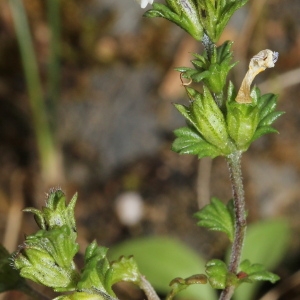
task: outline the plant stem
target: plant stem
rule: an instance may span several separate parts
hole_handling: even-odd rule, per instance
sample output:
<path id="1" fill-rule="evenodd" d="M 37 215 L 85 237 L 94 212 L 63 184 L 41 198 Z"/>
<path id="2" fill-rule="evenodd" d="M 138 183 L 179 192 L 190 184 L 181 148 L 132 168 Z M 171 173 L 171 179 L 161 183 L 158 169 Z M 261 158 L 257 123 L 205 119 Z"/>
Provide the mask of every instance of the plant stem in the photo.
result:
<path id="1" fill-rule="evenodd" d="M 208 58 L 210 62 L 212 57 L 214 50 L 215 46 L 216 47 L 215 43 L 213 43 L 209 37 L 205 32 L 202 39 L 202 43 L 204 47 Z M 213 93 L 213 96 L 216 103 L 221 109 L 222 106 L 224 101 L 223 100 L 223 92 L 222 92 L 218 94 Z"/>
<path id="2" fill-rule="evenodd" d="M 202 43 L 207 53 L 208 59 L 211 60 L 211 56 L 212 56 L 214 50 L 213 50 L 216 45 L 214 44 L 206 33 L 205 32 L 202 39 Z"/>
<path id="3" fill-rule="evenodd" d="M 241 152 L 235 152 L 227 157 L 227 161 L 229 169 L 230 177 L 233 193 L 233 197 L 235 217 L 235 233 L 234 240 L 232 246 L 230 259 L 229 266 L 229 272 L 236 274 L 238 270 L 242 252 L 246 229 L 246 221 L 245 202 L 243 184 L 242 180 L 241 163 Z M 230 286 L 223 290 L 220 296 L 219 300 L 230 300 L 235 290 L 235 286 Z"/>
<path id="4" fill-rule="evenodd" d="M 148 300 L 160 300 L 160 299 L 156 293 L 154 289 L 147 279 L 142 275 L 140 277 L 140 283 L 139 285 L 140 287 L 144 292 L 147 297 Z"/>
<path id="5" fill-rule="evenodd" d="M 36 138 L 40 161 L 42 176 L 46 183 L 51 184 L 56 183 L 60 175 L 60 169 L 61 169 L 56 145 L 55 144 L 54 137 L 50 128 L 47 111 L 45 103 L 41 80 L 39 76 L 39 71 L 30 29 L 27 18 L 25 9 L 22 0 L 9 0 L 9 3 L 15 28 L 17 38 L 19 45 L 24 72 L 32 114 L 33 124 Z"/>

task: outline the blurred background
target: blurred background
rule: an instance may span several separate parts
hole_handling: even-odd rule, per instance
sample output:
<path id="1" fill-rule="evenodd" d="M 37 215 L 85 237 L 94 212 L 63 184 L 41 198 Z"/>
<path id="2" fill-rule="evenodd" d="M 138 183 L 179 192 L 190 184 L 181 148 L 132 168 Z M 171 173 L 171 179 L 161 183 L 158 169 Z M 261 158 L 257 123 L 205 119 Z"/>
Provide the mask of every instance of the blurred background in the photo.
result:
<path id="1" fill-rule="evenodd" d="M 226 202 L 232 197 L 226 163 L 223 158 L 198 160 L 194 157 L 180 156 L 170 150 L 174 137 L 172 131 L 185 123 L 172 104 L 189 102 L 174 67 L 191 65 L 192 53 L 204 51 L 202 46 L 173 24 L 163 19 L 145 19 L 138 4 L 131 0 L 11 0 L 0 2 L 0 239 L 11 253 L 23 240 L 23 236 L 37 230 L 32 215 L 21 213 L 22 208 L 32 206 L 39 208 L 44 205 L 46 192 L 51 187 L 60 185 L 69 200 L 77 190 L 79 194 L 76 210 L 77 224 L 82 254 L 88 243 L 95 239 L 103 246 L 112 247 L 126 240 L 144 236 L 172 236 L 207 258 L 221 257 L 228 246 L 228 241 L 222 234 L 212 233 L 197 227 L 193 214 L 201 207 L 207 204 L 211 196 L 216 196 Z M 271 289 L 274 293 L 268 299 L 300 299 L 300 238 L 300 186 L 300 140 L 299 136 L 300 124 L 299 98 L 300 92 L 300 0 L 250 0 L 247 5 L 235 13 L 219 41 L 233 40 L 234 60 L 240 62 L 231 72 L 231 79 L 238 88 L 245 74 L 250 58 L 264 48 L 279 52 L 279 59 L 275 67 L 260 74 L 254 81 L 265 92 L 279 93 L 278 109 L 286 112 L 274 125 L 281 134 L 271 134 L 257 140 L 243 157 L 243 172 L 250 223 L 268 219 L 287 218 L 292 232 L 285 254 L 275 270 L 283 279 L 278 287 L 264 285 L 253 299 L 259 299 Z M 6 294 L 6 299 L 29 299 L 18 293 Z"/>

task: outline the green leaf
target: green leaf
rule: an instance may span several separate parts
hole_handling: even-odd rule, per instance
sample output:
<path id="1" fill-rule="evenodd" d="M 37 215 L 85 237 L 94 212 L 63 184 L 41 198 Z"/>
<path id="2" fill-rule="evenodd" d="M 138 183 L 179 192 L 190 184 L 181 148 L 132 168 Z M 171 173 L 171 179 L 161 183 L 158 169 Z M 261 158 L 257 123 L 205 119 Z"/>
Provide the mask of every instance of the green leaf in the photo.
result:
<path id="1" fill-rule="evenodd" d="M 226 123 L 223 114 L 220 109 L 217 105 L 207 87 L 204 86 L 204 90 L 203 95 L 201 101 L 197 99 L 191 104 L 190 108 L 190 112 L 196 127 L 207 142 L 208 142 L 220 149 L 224 151 L 224 153 L 229 152 L 230 154 L 230 149 L 228 149 L 229 144 L 229 140 L 226 127 Z"/>
<path id="2" fill-rule="evenodd" d="M 215 289 L 224 289 L 227 285 L 227 281 L 228 271 L 227 266 L 223 261 L 216 259 L 214 259 L 207 262 L 206 267 L 206 271 L 210 285 Z"/>
<path id="3" fill-rule="evenodd" d="M 260 121 L 259 126 L 266 126 L 270 125 L 278 118 L 285 113 L 281 111 L 275 111 L 270 113 Z"/>
<path id="4" fill-rule="evenodd" d="M 40 210 L 33 208 L 27 208 L 22 211 L 26 212 L 30 212 L 34 213 L 36 221 L 40 228 L 44 230 L 49 230 L 55 227 L 60 226 L 66 225 L 76 233 L 76 226 L 74 214 L 74 210 L 77 199 L 77 192 L 73 197 L 70 202 L 68 206 L 66 206 L 66 198 L 64 194 L 60 188 L 52 188 L 47 195 L 46 203 L 46 207 L 44 207 Z"/>
<path id="5" fill-rule="evenodd" d="M 84 291 L 88 291 L 92 294 L 100 294 L 106 299 L 115 299 L 116 297 L 112 287 L 115 283 L 122 281 L 132 282 L 137 285 L 140 285 L 141 277 L 138 267 L 133 257 L 124 258 L 123 256 L 110 264 L 106 255 L 108 249 L 97 245 L 96 240 L 87 247 L 85 255 L 85 265 L 80 280 L 77 285 L 77 290 Z"/>
<path id="6" fill-rule="evenodd" d="M 52 288 L 56 291 L 73 291 L 76 285 L 79 275 L 75 269 L 75 265 L 72 259 L 78 250 L 78 245 L 75 241 L 76 235 L 66 224 L 61 227 L 57 227 L 49 231 L 41 230 L 36 233 L 37 234 L 27 236 L 25 242 L 20 249 L 12 255 L 13 262 L 15 267 L 20 270 L 21 276 L 36 282 Z"/>
<path id="7" fill-rule="evenodd" d="M 174 12 L 167 6 L 163 4 L 154 2 L 152 6 L 153 6 L 153 9 L 151 9 L 145 12 L 143 16 L 151 18 L 156 17 L 161 17 L 165 18 L 169 20 L 175 19 L 179 20 L 179 18 L 176 12 Z"/>
<path id="8" fill-rule="evenodd" d="M 219 94 L 223 92 L 224 86 L 225 86 L 228 73 L 235 64 L 231 64 L 230 62 L 232 59 L 232 55 L 231 47 L 233 43 L 229 41 L 225 41 L 220 47 L 214 47 L 213 55 L 209 58 L 208 52 L 205 51 L 203 55 L 200 55 L 195 53 L 192 55 L 196 58 L 191 61 L 195 69 L 182 67 L 177 69 L 182 73 L 184 78 L 192 79 L 193 82 L 198 82 L 203 81 L 204 84 L 209 88 L 211 92 Z"/>
<path id="9" fill-rule="evenodd" d="M 81 277 L 79 283 L 78 281 L 77 288 L 80 290 L 90 289 L 94 287 L 104 292 L 107 292 L 104 286 L 105 275 L 109 268 L 109 263 L 107 257 L 106 259 L 106 254 L 109 248 L 98 246 L 95 240 L 86 248 L 84 260 L 85 262 L 84 267 L 81 273 Z"/>
<path id="10" fill-rule="evenodd" d="M 15 263 L 16 267 L 20 269 L 20 275 L 25 278 L 29 279 L 37 283 L 53 288 L 54 291 L 74 291 L 76 284 L 72 275 L 72 271 L 64 269 L 56 265 L 54 260 L 48 254 L 48 253 L 38 248 L 31 247 L 26 249 L 26 257 L 18 257 Z M 23 265 L 20 264 L 23 263 Z"/>
<path id="11" fill-rule="evenodd" d="M 167 299 L 172 299 L 180 292 L 184 290 L 190 286 L 194 284 L 206 284 L 207 282 L 207 276 L 203 274 L 196 274 L 198 275 L 193 275 L 185 279 L 178 277 L 174 279 L 170 282 L 171 291 L 168 296 Z"/>
<path id="12" fill-rule="evenodd" d="M 205 29 L 207 34 L 215 44 L 218 40 L 229 20 L 235 11 L 244 5 L 249 0 L 231 1 L 224 1 L 220 0 L 216 1 L 211 1 L 195 0 L 199 11 L 202 13 L 200 19 L 202 25 Z"/>
<path id="13" fill-rule="evenodd" d="M 216 24 L 217 30 L 217 37 L 219 37 L 222 33 L 224 29 L 234 12 L 240 8 L 248 2 L 248 0 L 239 0 L 237 1 L 232 2 L 230 1 L 226 1 L 226 5 L 220 10 L 219 15 L 218 21 L 220 21 Z"/>
<path id="14" fill-rule="evenodd" d="M 73 261 L 74 256 L 78 252 L 79 246 L 76 242 L 77 235 L 66 225 L 53 229 L 50 231 L 46 231 L 42 230 L 33 235 L 28 236 L 26 240 L 26 246 L 34 245 L 40 247 L 49 253 L 53 258 L 58 266 L 66 269 L 70 268 L 74 268 Z"/>
<path id="15" fill-rule="evenodd" d="M 258 281 L 269 281 L 272 283 L 274 283 L 280 279 L 278 275 L 272 273 L 266 270 L 265 266 L 261 264 L 251 264 L 249 260 L 244 260 L 240 265 L 240 269 L 243 273 L 243 277 L 244 277 L 246 273 L 246 277 L 240 281 L 248 282 L 252 283 Z"/>
<path id="16" fill-rule="evenodd" d="M 253 262 L 263 265 L 266 269 L 271 271 L 275 269 L 284 257 L 289 246 L 291 234 L 288 222 L 284 220 L 268 220 L 266 221 L 262 221 L 248 226 L 246 238 L 242 254 L 242 261 L 247 259 Z M 248 300 L 255 299 L 255 294 L 259 286 L 259 283 L 255 283 L 250 285 L 243 284 L 236 290 L 234 299 L 241 300 L 239 299 Z"/>
<path id="17" fill-rule="evenodd" d="M 189 125 L 197 132 L 193 132 L 188 129 L 181 129 L 177 132 L 175 132 L 178 138 L 173 146 L 174 150 L 182 154 L 197 154 L 199 158 L 206 156 L 215 157 L 219 155 L 227 156 L 235 150 L 236 150 L 235 146 L 229 137 L 227 132 L 227 128 L 223 113 L 214 100 L 208 88 L 204 86 L 204 90 L 202 94 L 192 88 L 187 87 L 186 90 L 189 97 L 192 101 L 189 107 L 177 104 L 175 106 L 184 117 L 189 121 Z"/>
<path id="18" fill-rule="evenodd" d="M 251 142 L 255 141 L 255 140 L 264 135 L 270 133 L 278 133 L 278 131 L 270 126 L 262 126 L 258 128 L 252 138 Z"/>
<path id="19" fill-rule="evenodd" d="M 234 141 L 236 145 L 238 150 L 245 151 L 247 150 L 258 126 L 259 118 L 258 119 L 259 112 L 258 108 L 255 106 L 242 105 L 236 102 L 227 103 L 227 122 L 228 130 L 229 134 Z"/>
<path id="20" fill-rule="evenodd" d="M 194 215 L 199 220 L 197 224 L 199 226 L 205 227 L 211 230 L 220 231 L 226 233 L 231 242 L 234 236 L 234 217 L 232 209 L 232 204 L 231 200 L 226 206 L 222 201 L 217 198 L 213 197 L 210 204 L 207 205 Z"/>
<path id="21" fill-rule="evenodd" d="M 193 82 L 199 83 L 201 81 L 206 78 L 211 78 L 209 77 L 213 75 L 211 73 L 210 71 L 206 71 L 200 72 L 194 71 L 194 74 L 193 74 L 187 77 L 193 80 Z"/>
<path id="22" fill-rule="evenodd" d="M 179 104 L 174 104 L 174 105 L 179 112 L 194 126 L 196 125 L 193 119 L 190 114 L 189 108 L 183 105 Z"/>
<path id="23" fill-rule="evenodd" d="M 204 270 L 205 262 L 199 255 L 185 245 L 178 241 L 167 237 L 150 237 L 146 238 L 140 238 L 125 242 L 109 250 L 110 257 L 117 258 L 121 255 L 133 255 L 139 267 L 140 272 L 146 277 L 158 292 L 165 294 L 169 293 L 169 284 L 174 278 L 179 276 L 185 278 L 193 274 L 197 274 Z M 199 286 L 195 285 L 182 292 L 191 298 L 199 300 L 213 300 L 217 299 L 216 293 L 207 285 Z"/>
<path id="24" fill-rule="evenodd" d="M 235 88 L 232 82 L 230 81 L 229 81 L 227 93 L 227 97 L 226 102 L 231 103 L 229 102 L 234 102 L 234 101 L 236 97 L 236 93 Z"/>
<path id="25" fill-rule="evenodd" d="M 118 260 L 111 263 L 111 266 L 107 273 L 105 278 L 105 282 L 107 289 L 112 287 L 115 283 L 122 281 L 131 282 L 137 285 L 139 285 L 140 281 L 140 275 L 137 264 L 133 257 L 132 256 L 128 257 L 121 256 Z"/>
<path id="26" fill-rule="evenodd" d="M 176 138 L 172 145 L 172 150 L 180 154 L 187 154 L 196 155 L 200 158 L 207 156 L 213 158 L 221 154 L 218 148 L 206 142 L 197 131 L 192 128 L 188 127 L 184 127 L 178 129 L 174 131 Z"/>
<path id="27" fill-rule="evenodd" d="M 260 113 L 260 120 L 261 120 L 269 114 L 269 113 L 274 111 L 276 107 L 277 103 L 278 96 L 274 94 L 266 94 L 264 95 L 259 97 L 257 101 L 257 106 L 259 107 Z M 256 89 L 258 89 L 257 87 Z"/>
<path id="28" fill-rule="evenodd" d="M 193 70 L 192 68 L 188 67 L 177 67 L 173 69 L 181 73 L 185 73 L 186 71 Z"/>
<path id="29" fill-rule="evenodd" d="M 162 17 L 174 23 L 183 29 L 187 32 L 197 40 L 201 40 L 203 36 L 203 29 L 200 23 L 198 11 L 197 11 L 193 1 L 191 0 L 186 0 L 183 2 L 179 0 L 167 0 L 167 5 L 162 4 L 154 2 L 153 5 L 153 9 L 147 11 L 144 15 L 146 17 L 151 17 L 149 18 L 158 17 Z"/>

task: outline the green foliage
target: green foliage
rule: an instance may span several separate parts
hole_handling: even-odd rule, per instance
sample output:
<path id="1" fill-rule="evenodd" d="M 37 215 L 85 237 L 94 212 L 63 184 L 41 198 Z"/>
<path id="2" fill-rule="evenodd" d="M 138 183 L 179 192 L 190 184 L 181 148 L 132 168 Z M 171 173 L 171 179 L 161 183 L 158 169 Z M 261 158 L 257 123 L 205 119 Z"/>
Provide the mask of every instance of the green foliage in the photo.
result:
<path id="1" fill-rule="evenodd" d="M 191 154 L 196 155 L 200 158 L 207 156 L 213 158 L 217 156 L 227 156 L 237 151 L 243 152 L 247 150 L 252 142 L 261 136 L 268 133 L 277 132 L 271 125 L 284 112 L 275 111 L 277 103 L 277 96 L 273 94 L 261 95 L 258 88 L 254 87 L 251 92 L 252 104 L 240 104 L 235 101 L 236 93 L 232 84 L 230 83 L 228 88 L 226 106 L 225 110 L 219 108 L 208 88 L 205 85 L 203 94 L 189 87 L 186 88 L 187 93 L 191 100 L 191 104 L 187 106 L 176 104 L 174 105 L 179 111 L 188 121 L 188 127 L 186 127 L 175 130 L 175 134 L 176 138 L 172 146 L 172 150 L 180 154 Z"/>
<path id="2" fill-rule="evenodd" d="M 127 258 L 123 257 L 116 261 L 110 263 L 106 255 L 108 249 L 104 247 L 99 247 L 95 241 L 90 244 L 86 250 L 85 257 L 85 265 L 79 283 L 78 281 L 77 289 L 81 291 L 97 289 L 97 293 L 114 298 L 116 297 L 111 287 L 116 283 L 122 281 L 126 281 L 134 283 L 139 285 L 140 281 L 140 274 L 136 263 L 132 257 Z"/>
<path id="3" fill-rule="evenodd" d="M 212 0 L 166 0 L 166 5 L 154 2 L 153 5 L 153 9 L 147 11 L 144 16 L 152 18 L 155 17 L 162 17 L 176 24 L 186 31 L 197 40 L 202 40 L 204 31 L 213 43 L 217 42 L 225 27 L 231 17 L 235 11 L 247 3 L 248 0 Z"/>
<path id="4" fill-rule="evenodd" d="M 244 260 L 240 265 L 238 274 L 234 274 L 228 271 L 227 265 L 222 261 L 218 259 L 214 259 L 207 262 L 206 267 L 206 272 L 208 280 L 211 286 L 215 289 L 224 289 L 230 286 L 234 286 L 236 287 L 244 282 L 251 283 L 258 281 L 269 281 L 274 284 L 280 277 L 266 270 L 266 268 L 261 264 L 251 264 L 249 260 Z"/>
<path id="5" fill-rule="evenodd" d="M 280 111 L 275 111 L 277 103 L 277 96 L 273 94 L 268 94 L 261 96 L 260 91 L 257 87 L 254 87 L 251 92 L 251 96 L 253 103 L 249 105 L 238 104 L 235 100 L 235 94 L 233 85 L 231 83 L 229 86 L 227 106 L 227 120 L 228 132 L 230 136 L 235 142 L 238 149 L 242 151 L 246 151 L 252 142 L 259 138 L 261 136 L 268 133 L 277 132 L 271 125 L 277 118 L 284 113 Z"/>
<path id="6" fill-rule="evenodd" d="M 228 155 L 235 150 L 234 146 L 228 136 L 224 115 L 217 105 L 207 87 L 204 86 L 204 90 L 203 94 L 191 88 L 186 88 L 187 93 L 192 101 L 189 107 L 177 104 L 175 106 L 179 111 L 197 131 L 200 136 L 197 141 L 197 136 L 193 135 L 194 139 L 190 139 L 191 135 L 187 133 L 186 128 L 176 132 L 177 138 L 178 140 L 173 143 L 173 150 L 179 153 L 185 153 L 186 148 L 193 149 L 195 154 L 196 154 L 200 157 L 206 156 L 215 157 L 218 155 Z M 198 147 L 194 148 L 193 142 L 196 141 Z M 204 149 L 206 153 L 201 153 L 202 149 Z M 198 154 L 195 150 L 199 150 Z"/>
<path id="7" fill-rule="evenodd" d="M 121 281 L 125 281 L 134 283 L 138 285 L 140 281 L 140 273 L 139 273 L 137 264 L 132 256 L 126 258 L 122 255 L 119 260 L 112 262 L 109 271 L 108 277 L 110 282 L 109 283 L 108 288 L 110 285 L 110 287 L 114 284 Z"/>
<path id="8" fill-rule="evenodd" d="M 214 259 L 209 261 L 208 261 L 206 265 L 206 271 L 210 285 L 215 289 L 225 289 L 228 285 L 229 287 L 228 279 L 232 277 L 235 277 L 235 275 L 228 272 L 227 265 L 222 261 L 218 259 Z M 231 284 L 229 285 L 233 285 L 235 284 Z"/>
<path id="9" fill-rule="evenodd" d="M 200 23 L 199 16 L 197 9 L 193 0 L 166 0 L 167 5 L 159 3 L 153 3 L 153 8 L 145 13 L 144 16 L 152 18 L 155 17 L 162 17 L 174 23 L 182 28 L 186 31 L 197 40 L 201 40 L 203 36 L 203 29 Z"/>
<path id="10" fill-rule="evenodd" d="M 230 200 L 226 206 L 222 201 L 214 197 L 211 199 L 211 203 L 202 208 L 202 209 L 194 215 L 199 220 L 197 224 L 199 226 L 205 227 L 211 230 L 220 231 L 226 233 L 230 240 L 233 241 L 234 233 L 234 217 L 233 204 Z"/>
<path id="11" fill-rule="evenodd" d="M 266 271 L 266 267 L 261 264 L 251 264 L 249 260 L 245 260 L 240 264 L 240 268 L 241 272 L 239 273 L 241 278 L 241 282 L 247 282 L 252 283 L 256 281 L 269 281 L 272 283 L 274 283 L 280 279 L 279 276 L 268 271 Z"/>
<path id="12" fill-rule="evenodd" d="M 228 112 L 227 117 L 228 132 L 231 138 L 235 141 L 236 145 L 239 150 L 246 151 L 252 139 L 259 123 L 258 116 L 259 111 L 257 107 L 258 106 L 242 105 L 236 102 L 233 102 L 227 105 Z"/>
<path id="13" fill-rule="evenodd" d="M 168 237 L 149 237 L 145 238 L 140 238 L 127 241 L 109 249 L 109 256 L 113 259 L 118 257 L 121 255 L 133 255 L 139 267 L 140 272 L 146 276 L 156 290 L 162 294 L 166 294 L 170 291 L 169 284 L 174 278 L 179 276 L 183 278 L 191 277 L 189 281 L 192 281 L 191 274 L 197 274 L 205 269 L 205 261 L 200 255 L 179 241 Z M 210 286 L 201 284 L 199 285 L 190 286 L 185 292 L 180 293 L 191 299 L 204 300 L 216 300 L 217 298 L 216 294 Z M 179 287 L 184 289 L 184 285 Z M 203 279 L 201 275 L 200 279 Z"/>
<path id="14" fill-rule="evenodd" d="M 219 149 L 213 145 L 204 140 L 200 133 L 195 130 L 192 126 L 188 127 L 183 127 L 175 130 L 174 133 L 177 138 L 175 140 L 172 145 L 172 150 L 180 154 L 189 154 L 198 156 L 198 158 L 203 158 L 201 157 L 209 156 L 213 158 L 218 156 L 220 153 Z"/>
<path id="15" fill-rule="evenodd" d="M 203 0 L 195 0 L 198 10 L 201 15 L 200 21 L 206 33 L 209 37 L 215 44 L 218 40 L 229 20 L 236 10 L 246 4 L 249 0 Z"/>
<path id="16" fill-rule="evenodd" d="M 42 229 L 35 234 L 27 236 L 25 241 L 20 250 L 14 253 L 13 258 L 15 268 L 19 269 L 21 276 L 36 282 L 52 288 L 55 291 L 71 291 L 75 290 L 79 274 L 77 273 L 73 259 L 78 250 L 79 246 L 76 242 L 77 235 L 75 230 L 74 207 L 77 199 L 77 195 L 75 195 L 68 206 L 65 205 L 65 197 L 63 193 L 60 189 L 51 189 L 46 202 L 46 206 L 41 211 L 36 209 L 30 208 L 23 210 L 35 214 L 35 219 L 38 225 Z"/>
<path id="17" fill-rule="evenodd" d="M 227 76 L 229 72 L 237 63 L 230 63 L 232 59 L 232 55 L 231 47 L 234 42 L 227 41 L 222 45 L 218 47 L 214 47 L 212 55 L 211 55 L 206 51 L 201 55 L 197 54 L 193 54 L 196 59 L 192 60 L 194 68 L 184 67 L 180 67 L 175 69 L 182 73 L 182 78 L 192 79 L 193 82 L 198 82 L 202 81 L 211 91 L 218 94 L 222 92 L 226 83 Z"/>
<path id="18" fill-rule="evenodd" d="M 41 230 L 34 234 L 26 237 L 26 240 L 12 256 L 13 266 L 19 271 L 21 276 L 46 286 L 50 287 L 57 292 L 74 292 L 68 295 L 56 297 L 56 300 L 79 299 L 99 299 L 112 300 L 117 299 L 111 287 L 119 281 L 129 281 L 143 288 L 142 281 L 137 265 L 132 257 L 127 258 L 123 257 L 116 261 L 110 263 L 107 257 L 107 248 L 98 246 L 96 242 L 92 242 L 87 248 L 85 254 L 85 266 L 81 272 L 78 271 L 73 260 L 79 248 L 76 242 L 77 235 L 74 214 L 74 209 L 77 197 L 77 193 L 73 198 L 67 207 L 64 193 L 59 189 L 51 189 L 46 202 L 46 206 L 40 210 L 29 208 L 24 210 L 34 213 L 36 221 Z M 20 281 L 20 276 L 19 278 L 12 269 L 11 274 L 15 276 L 11 278 L 11 286 L 4 284 L 3 290 L 11 288 L 17 289 Z M 2 269 L 7 269 L 7 259 Z M 6 251 L 2 251 L 3 257 L 7 256 Z"/>
<path id="19" fill-rule="evenodd" d="M 258 287 L 258 282 L 265 281 L 269 281 L 273 283 L 280 279 L 278 276 L 266 270 L 275 268 L 284 256 L 289 243 L 290 232 L 287 222 L 280 220 L 272 220 L 258 223 L 249 226 L 248 233 L 243 250 L 242 261 L 239 267 L 239 272 L 236 274 L 229 272 L 227 266 L 223 261 L 214 259 L 210 261 L 206 264 L 206 272 L 210 285 L 216 289 L 224 289 L 229 286 L 238 286 L 244 282 L 257 284 L 243 285 L 236 290 L 235 299 L 242 299 L 249 300 L 253 299 L 254 294 Z M 212 198 L 211 203 L 198 212 L 196 216 L 200 221 L 198 225 L 206 227 L 212 230 L 217 230 L 222 231 L 230 235 L 230 229 L 233 235 L 233 223 L 234 219 L 232 203 L 230 202 L 226 207 L 221 201 L 216 198 Z M 252 265 L 249 260 L 257 262 Z"/>
<path id="20" fill-rule="evenodd" d="M 196 284 L 205 284 L 207 283 L 207 279 L 206 275 L 202 274 L 196 274 L 198 275 L 193 275 L 185 279 L 178 277 L 174 279 L 170 282 L 171 291 L 166 299 L 169 300 L 173 299 L 175 295 L 176 295 L 183 290 L 187 288 L 191 285 Z"/>
<path id="21" fill-rule="evenodd" d="M 288 222 L 284 220 L 280 220 L 267 220 L 248 225 L 246 240 L 244 244 L 242 255 L 242 261 L 247 260 L 263 265 L 266 269 L 271 271 L 274 270 L 285 256 L 291 239 L 291 234 Z M 255 298 L 255 294 L 261 284 L 257 282 L 252 284 L 243 284 L 236 290 L 234 298 L 237 299 L 251 300 Z"/>
<path id="22" fill-rule="evenodd" d="M 46 207 L 44 207 L 40 210 L 33 208 L 27 208 L 22 211 L 26 212 L 30 212 L 35 215 L 35 219 L 39 227 L 44 230 L 51 230 L 57 226 L 61 226 L 65 225 L 69 227 L 72 231 L 76 231 L 75 219 L 74 214 L 74 210 L 77 199 L 77 192 L 73 197 L 70 202 L 68 206 L 66 206 L 66 201 L 64 193 L 59 189 L 51 189 L 47 197 L 46 203 Z"/>
<path id="23" fill-rule="evenodd" d="M 63 267 L 57 264 L 55 258 L 51 255 L 52 253 L 47 251 L 41 244 L 30 242 L 24 246 L 20 253 L 16 253 L 14 257 L 14 266 L 20 270 L 20 275 L 25 278 L 29 279 L 40 284 L 53 288 L 54 291 L 71 291 L 75 289 L 76 283 L 73 278 L 76 278 L 76 272 L 74 271 L 73 262 L 69 267 Z M 61 237 L 64 239 L 68 240 L 68 235 L 64 235 L 62 232 Z"/>
<path id="24" fill-rule="evenodd" d="M 32 212 L 40 229 L 37 233 L 27 236 L 25 241 L 12 256 L 13 265 L 23 277 L 52 288 L 55 292 L 70 292 L 66 295 L 58 296 L 55 300 L 81 300 L 86 299 L 117 300 L 112 287 L 117 282 L 126 281 L 136 284 L 145 291 L 147 296 L 154 292 L 137 267 L 137 260 L 143 272 L 160 292 L 167 293 L 170 280 L 171 291 L 167 299 L 171 300 L 176 294 L 195 284 L 204 284 L 208 281 L 213 289 L 224 289 L 231 286 L 236 287 L 245 282 L 269 281 L 274 282 L 278 280 L 278 276 L 266 270 L 275 266 L 282 257 L 287 243 L 287 230 L 282 223 L 263 227 L 258 231 L 252 230 L 257 235 L 266 234 L 262 241 L 257 237 L 251 241 L 251 234 L 246 241 L 243 255 L 247 256 L 236 270 L 238 263 L 228 266 L 223 261 L 216 259 L 211 260 L 205 265 L 206 275 L 197 273 L 204 267 L 204 261 L 190 249 L 178 242 L 167 238 L 147 238 L 127 242 L 112 251 L 114 256 L 135 254 L 136 261 L 130 256 L 110 262 L 107 256 L 108 249 L 100 246 L 94 241 L 87 247 L 84 258 L 85 264 L 81 271 L 77 270 L 73 259 L 79 248 L 76 242 L 77 235 L 74 214 L 77 195 L 75 195 L 67 207 L 64 193 L 59 189 L 51 189 L 45 206 L 40 210 L 33 208 L 28 208 L 23 211 Z M 232 83 L 229 83 L 226 97 L 225 88 L 228 74 L 235 64 L 231 62 L 233 55 L 231 50 L 232 42 L 226 42 L 219 47 L 215 45 L 229 20 L 235 11 L 247 3 L 247 0 L 166 0 L 166 4 L 154 3 L 153 8 L 144 14 L 148 17 L 163 17 L 180 26 L 198 41 L 202 40 L 205 48 L 203 55 L 194 54 L 193 68 L 184 67 L 176 68 L 184 77 L 195 83 L 203 82 L 203 92 L 186 86 L 187 94 L 191 101 L 189 106 L 175 104 L 176 109 L 187 119 L 188 126 L 175 130 L 175 140 L 171 148 L 180 154 L 191 154 L 201 158 L 207 156 L 212 158 L 220 156 L 240 158 L 240 154 L 248 149 L 251 143 L 264 134 L 277 132 L 271 125 L 283 112 L 275 111 L 278 97 L 272 94 L 261 95 L 259 89 L 254 87 L 251 92 L 252 104 L 241 104 L 236 102 L 236 92 Z M 211 203 L 195 214 L 199 225 L 209 229 L 224 232 L 232 242 L 235 234 L 234 221 L 244 215 L 244 208 L 240 216 L 234 216 L 233 201 L 226 205 L 217 198 L 212 198 Z M 8 253 L 0 247 L 0 276 L 2 280 L 0 291 L 20 288 L 24 282 L 16 271 L 8 268 Z M 21 19 L 26 26 L 26 34 L 30 37 L 21 6 L 16 6 L 17 1 L 11 0 L 17 32 L 21 34 L 22 24 L 16 20 Z M 207 285 L 203 285 L 201 291 L 190 292 L 190 296 L 200 299 L 216 300 L 216 293 Z M 236 169 L 231 173 L 233 180 L 238 185 L 239 166 L 234 164 L 232 159 L 231 166 Z M 235 186 L 241 197 L 234 197 L 237 201 L 244 198 L 242 186 Z M 242 250 L 243 232 L 235 241 L 242 241 L 234 250 Z M 23 57 L 26 52 L 25 43 L 20 38 Z M 233 252 L 232 256 L 239 262 L 241 254 Z M 243 292 L 238 299 L 248 300 L 247 293 Z M 40 94 L 40 88 L 37 78 L 36 85 Z M 250 260 L 257 262 L 251 265 Z M 250 82 L 247 87 L 250 91 Z M 276 231 L 276 236 L 271 235 Z M 270 254 L 270 248 L 274 253 Z M 29 54 L 33 53 L 31 48 Z"/>
<path id="25" fill-rule="evenodd" d="M 81 273 L 81 276 L 77 286 L 79 290 L 83 290 L 92 289 L 93 287 L 97 287 L 97 289 L 106 292 L 106 288 L 104 282 L 105 275 L 109 268 L 109 262 L 106 256 L 108 249 L 104 247 L 99 247 L 94 240 L 87 248 L 85 253 L 84 262 L 84 267 Z"/>

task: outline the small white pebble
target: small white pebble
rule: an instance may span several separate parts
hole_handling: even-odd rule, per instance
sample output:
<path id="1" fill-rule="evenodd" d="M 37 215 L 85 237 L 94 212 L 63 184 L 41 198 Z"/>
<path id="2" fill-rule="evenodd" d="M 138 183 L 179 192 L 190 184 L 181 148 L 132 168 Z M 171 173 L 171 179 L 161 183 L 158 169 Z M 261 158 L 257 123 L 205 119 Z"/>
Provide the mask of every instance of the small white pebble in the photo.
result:
<path id="1" fill-rule="evenodd" d="M 133 191 L 129 192 L 125 192 L 119 195 L 116 200 L 115 206 L 116 212 L 122 224 L 126 225 L 127 226 L 133 226 L 135 225 L 142 219 L 144 211 L 144 206 L 142 197 L 136 192 L 131 192 Z"/>

